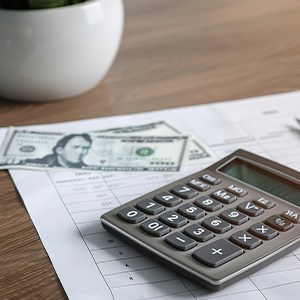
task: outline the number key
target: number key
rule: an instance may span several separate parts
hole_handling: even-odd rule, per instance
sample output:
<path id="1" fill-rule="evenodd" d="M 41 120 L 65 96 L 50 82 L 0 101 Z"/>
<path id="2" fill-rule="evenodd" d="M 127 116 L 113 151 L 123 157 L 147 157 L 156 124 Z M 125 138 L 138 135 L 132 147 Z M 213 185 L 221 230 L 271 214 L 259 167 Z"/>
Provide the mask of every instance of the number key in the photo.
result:
<path id="1" fill-rule="evenodd" d="M 154 199 L 158 202 L 165 206 L 172 207 L 178 205 L 182 200 L 178 197 L 168 192 L 162 192 L 156 195 L 155 195 Z"/>
<path id="2" fill-rule="evenodd" d="M 240 225 L 247 221 L 249 217 L 242 213 L 237 211 L 237 210 L 231 208 L 224 211 L 220 214 L 220 217 L 225 220 L 232 224 L 236 225 Z"/>
<path id="3" fill-rule="evenodd" d="M 204 220 L 202 223 L 203 226 L 212 231 L 218 233 L 223 233 L 231 229 L 232 227 L 232 225 L 225 221 L 215 216 L 211 216 Z"/>
<path id="4" fill-rule="evenodd" d="M 143 200 L 138 202 L 136 206 L 138 209 L 148 214 L 153 215 L 157 214 L 163 211 L 164 209 L 164 207 L 151 199 L 145 199 Z"/>
<path id="5" fill-rule="evenodd" d="M 140 222 L 146 218 L 145 214 L 136 209 L 132 207 L 127 207 L 119 211 L 117 215 L 122 219 L 130 223 L 134 223 L 135 224 Z"/>
<path id="6" fill-rule="evenodd" d="M 171 191 L 173 193 L 185 199 L 189 199 L 197 195 L 199 193 L 194 189 L 193 188 L 186 186 L 188 185 L 178 185 L 174 187 L 173 187 Z"/>
<path id="7" fill-rule="evenodd" d="M 193 224 L 184 229 L 184 233 L 186 234 L 197 241 L 201 242 L 205 242 L 210 239 L 214 237 L 214 233 L 206 229 L 201 226 L 196 224 Z"/>
<path id="8" fill-rule="evenodd" d="M 205 215 L 205 211 L 199 208 L 192 204 L 188 203 L 185 203 L 187 204 L 182 205 L 178 208 L 177 212 L 186 217 L 190 219 L 191 219 L 195 220 L 200 218 L 204 216 Z"/>
<path id="9" fill-rule="evenodd" d="M 219 202 L 206 196 L 201 196 L 195 200 L 194 204 L 207 211 L 208 211 L 212 212 L 217 210 L 221 208 L 222 208 L 222 204 Z"/>
<path id="10" fill-rule="evenodd" d="M 159 220 L 172 227 L 177 228 L 184 226 L 187 222 L 187 219 L 172 211 L 167 211 L 169 212 L 166 212 L 161 215 L 160 214 Z"/>

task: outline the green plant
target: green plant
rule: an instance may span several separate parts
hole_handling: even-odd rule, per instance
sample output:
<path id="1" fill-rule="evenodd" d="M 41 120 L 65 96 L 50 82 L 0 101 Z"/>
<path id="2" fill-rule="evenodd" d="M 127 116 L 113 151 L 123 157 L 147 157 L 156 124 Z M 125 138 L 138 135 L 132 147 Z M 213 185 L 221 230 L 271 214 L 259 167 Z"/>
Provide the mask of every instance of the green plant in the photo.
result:
<path id="1" fill-rule="evenodd" d="M 84 2 L 87 0 L 0 0 L 0 8 L 11 9 L 38 9 L 51 8 L 65 6 L 74 4 L 82 2 Z"/>

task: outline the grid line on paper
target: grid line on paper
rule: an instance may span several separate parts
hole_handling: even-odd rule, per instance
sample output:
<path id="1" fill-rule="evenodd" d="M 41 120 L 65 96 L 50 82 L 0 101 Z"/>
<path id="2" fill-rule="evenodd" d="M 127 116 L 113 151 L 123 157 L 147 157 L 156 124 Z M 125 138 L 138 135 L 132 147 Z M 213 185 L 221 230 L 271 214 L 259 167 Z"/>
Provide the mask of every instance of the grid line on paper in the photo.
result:
<path id="1" fill-rule="evenodd" d="M 269 155 L 274 159 L 276 158 L 270 153 L 269 153 L 267 149 L 266 150 L 264 144 L 261 143 L 257 138 L 252 136 L 249 130 L 247 129 L 243 123 L 240 122 L 238 123 L 240 127 L 244 129 L 246 133 L 250 135 L 259 146 Z"/>
<path id="2" fill-rule="evenodd" d="M 256 288 L 265 299 L 268 300 L 259 288 L 251 278 L 251 276 L 249 276 L 249 279 Z"/>
<path id="3" fill-rule="evenodd" d="M 191 288 L 190 290 L 184 281 L 182 277 L 178 272 L 177 274 L 182 283 L 186 288 L 188 290 L 189 290 L 193 298 L 196 299 L 196 298 Z"/>
<path id="4" fill-rule="evenodd" d="M 161 299 L 166 297 L 175 296 L 181 296 L 181 295 L 185 297 L 188 296 L 190 296 L 190 292 L 186 290 L 182 290 L 184 291 L 169 292 L 162 294 L 164 295 L 157 296 L 159 295 L 151 296 L 143 295 L 143 297 L 137 298 L 135 296 L 135 300 L 146 300 L 157 299 Z M 153 282 L 149 283 L 141 284 L 136 284 L 137 287 L 144 288 L 148 286 L 153 286 L 153 284 L 159 283 L 161 282 Z M 166 280 L 162 283 L 166 284 L 174 282 L 175 285 L 178 280 L 177 279 L 175 280 Z M 126 288 L 126 286 L 123 286 L 123 288 Z M 187 298 L 181 298 L 183 299 L 187 299 Z M 176 299 L 178 299 L 177 297 Z M 195 299 L 194 297 L 193 299 Z"/>
<path id="5" fill-rule="evenodd" d="M 100 222 L 95 220 L 93 221 L 80 222 L 76 222 L 76 224 L 81 225 L 79 224 L 93 223 L 98 223 Z"/>
<path id="6" fill-rule="evenodd" d="M 134 271 L 137 271 L 152 270 L 161 268 L 161 266 L 153 266 L 155 267 L 150 267 L 146 268 L 146 267 L 141 268 L 137 268 L 133 270 Z M 104 275 L 106 276 L 110 276 L 122 274 L 127 273 L 130 271 L 121 271 L 123 272 L 112 272 L 108 275 Z M 98 263 L 100 265 L 106 263 L 107 261 L 106 262 L 102 262 Z M 131 269 L 130 272 L 131 272 L 132 272 L 132 271 Z M 135 257 L 138 258 L 140 257 Z M 141 257 L 143 257 L 142 255 Z M 126 260 L 125 258 L 124 260 Z"/>
<path id="7" fill-rule="evenodd" d="M 300 283 L 300 280 L 297 280 L 292 282 L 281 284 L 279 284 L 271 287 L 261 288 L 262 291 L 267 290 L 273 289 L 276 288 L 283 286 L 286 286 L 291 285 L 296 283 Z"/>
<path id="8" fill-rule="evenodd" d="M 118 258 L 120 259 L 107 260 L 104 262 L 97 262 L 97 264 L 99 264 L 109 262 L 126 260 L 129 258 Z M 138 255 L 140 256 L 136 256 L 130 257 L 130 259 L 135 258 L 139 258 L 144 256 L 142 255 Z M 92 250 L 90 251 L 94 251 L 96 250 Z"/>
<path id="9" fill-rule="evenodd" d="M 154 281 L 147 283 L 136 283 L 133 285 L 137 286 L 146 285 L 150 285 L 158 283 L 170 282 L 175 281 L 173 282 L 178 281 L 178 278 L 174 278 L 176 279 L 168 279 L 161 281 Z M 129 287 L 132 285 L 128 284 L 127 285 L 123 285 L 119 287 L 127 287 L 125 286 Z M 164 295 L 160 297 L 164 297 L 167 295 Z M 148 299 L 148 297 L 146 298 L 142 298 L 144 299 Z M 149 297 L 150 299 L 152 298 L 150 297 Z M 117 287 L 112 287 L 115 288 Z"/>
<path id="10" fill-rule="evenodd" d="M 254 278 L 259 276 L 263 276 L 273 274 L 275 273 L 274 271 L 270 272 L 261 272 L 258 274 L 253 274 L 248 277 L 251 279 L 251 277 Z M 289 271 L 293 271 L 300 270 L 300 267 L 295 268 L 289 269 L 288 270 Z M 287 270 L 283 270 L 279 271 L 277 271 L 275 272 L 277 273 L 286 272 Z M 296 259 L 298 259 L 297 256 Z"/>
<path id="11" fill-rule="evenodd" d="M 87 247 L 91 253 L 92 255 L 92 251 L 103 250 L 114 249 L 118 247 L 122 247 L 123 245 L 119 246 L 116 246 L 106 247 L 91 249 L 89 249 L 87 245 Z"/>
<path id="12" fill-rule="evenodd" d="M 101 209 L 97 208 L 99 209 L 94 208 L 93 209 L 89 209 L 73 212 L 71 213 L 74 214 L 79 214 L 83 212 L 89 212 L 98 211 Z M 111 209 L 115 207 L 107 207 L 107 209 Z"/>
<path id="13" fill-rule="evenodd" d="M 252 289 L 254 290 L 249 290 L 236 292 L 232 292 L 227 294 L 222 294 L 218 295 L 208 296 L 201 297 L 201 298 L 201 300 L 205 300 L 218 299 L 223 299 L 225 295 L 226 296 L 231 296 L 250 293 L 256 292 L 259 290 L 255 289 Z M 265 296 L 263 297 L 266 299 L 268 299 Z M 200 298 L 196 298 L 196 299 L 200 299 Z"/>
<path id="14" fill-rule="evenodd" d="M 187 294 L 187 291 L 182 291 L 184 292 L 171 293 L 161 296 L 156 296 L 152 297 L 140 298 L 136 300 L 145 300 L 158 299 L 163 298 L 167 296 L 178 295 L 176 296 L 181 295 Z"/>
<path id="15" fill-rule="evenodd" d="M 55 189 L 60 198 L 62 203 L 65 207 L 66 211 L 68 212 L 76 227 L 83 241 L 86 245 L 87 249 L 88 248 L 85 240 L 82 235 L 71 214 L 68 210 L 67 207 L 64 202 L 61 196 L 58 191 L 57 187 L 51 177 L 49 172 L 47 172 L 47 174 Z M 92 257 L 102 277 L 104 281 L 105 282 L 106 282 L 105 278 L 102 274 L 93 256 Z M 107 285 L 111 294 L 113 299 L 115 299 L 115 298 L 109 285 Z"/>

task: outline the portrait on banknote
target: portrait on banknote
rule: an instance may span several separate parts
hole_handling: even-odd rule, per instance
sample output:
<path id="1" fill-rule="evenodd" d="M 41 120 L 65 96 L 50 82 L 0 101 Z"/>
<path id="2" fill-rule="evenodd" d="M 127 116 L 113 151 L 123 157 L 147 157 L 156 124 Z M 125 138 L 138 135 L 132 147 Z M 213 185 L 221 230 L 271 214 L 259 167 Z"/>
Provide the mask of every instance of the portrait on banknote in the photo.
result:
<path id="1" fill-rule="evenodd" d="M 91 148 L 92 140 L 89 134 L 84 133 L 82 134 L 73 134 L 67 135 L 58 141 L 56 145 L 52 149 L 53 153 L 45 156 L 41 158 L 31 159 L 27 159 L 20 162 L 20 164 L 26 164 L 30 163 L 35 164 L 41 164 L 46 165 L 50 167 L 65 167 L 80 168 L 88 166 L 83 162 L 84 158 L 88 153 L 89 149 Z"/>

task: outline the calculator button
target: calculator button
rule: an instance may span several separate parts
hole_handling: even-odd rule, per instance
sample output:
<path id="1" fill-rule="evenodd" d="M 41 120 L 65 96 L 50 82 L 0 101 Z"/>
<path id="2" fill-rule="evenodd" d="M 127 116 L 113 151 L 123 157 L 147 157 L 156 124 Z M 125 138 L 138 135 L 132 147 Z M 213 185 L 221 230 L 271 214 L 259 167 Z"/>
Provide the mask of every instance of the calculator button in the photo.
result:
<path id="1" fill-rule="evenodd" d="M 242 230 L 237 232 L 230 237 L 230 241 L 234 242 L 234 243 L 243 248 L 248 249 L 253 249 L 260 245 L 261 244 L 261 240 L 256 237 L 245 231 Z"/>
<path id="2" fill-rule="evenodd" d="M 232 227 L 232 225 L 225 221 L 215 216 L 211 216 L 203 221 L 201 225 L 214 232 L 219 233 L 223 233 L 231 229 Z"/>
<path id="3" fill-rule="evenodd" d="M 274 202 L 270 200 L 263 197 L 259 197 L 261 198 L 258 198 L 252 201 L 256 204 L 260 206 L 265 209 L 269 209 L 275 206 Z"/>
<path id="4" fill-rule="evenodd" d="M 194 188 L 198 190 L 203 192 L 204 191 L 208 190 L 211 187 L 208 184 L 201 181 L 197 179 L 193 179 L 187 184 Z"/>
<path id="5" fill-rule="evenodd" d="M 264 240 L 269 240 L 277 236 L 277 231 L 273 229 L 268 226 L 261 223 L 256 223 L 250 227 L 248 231 L 255 236 Z"/>
<path id="6" fill-rule="evenodd" d="M 207 211 L 208 211 L 212 212 L 220 209 L 224 206 L 221 203 L 207 196 L 201 196 L 195 200 L 194 204 Z"/>
<path id="7" fill-rule="evenodd" d="M 248 192 L 240 187 L 233 184 L 231 184 L 226 190 L 240 197 L 242 197 L 248 194 Z"/>
<path id="8" fill-rule="evenodd" d="M 177 212 L 186 217 L 190 219 L 191 219 L 195 220 L 200 218 L 204 216 L 205 215 L 205 211 L 194 205 L 189 203 L 185 203 L 187 204 L 182 205 L 178 208 Z"/>
<path id="9" fill-rule="evenodd" d="M 197 241 L 201 242 L 205 242 L 210 239 L 214 237 L 214 236 L 213 232 L 209 230 L 204 228 L 201 226 L 196 224 L 192 224 L 192 225 L 185 228 L 184 233 L 186 234 Z"/>
<path id="10" fill-rule="evenodd" d="M 219 178 L 217 178 L 211 175 L 206 173 L 207 174 L 203 174 L 201 177 L 201 179 L 207 183 L 211 184 L 212 185 L 216 185 L 220 183 L 221 183 L 221 179 Z"/>
<path id="11" fill-rule="evenodd" d="M 220 214 L 220 217 L 225 220 L 232 224 L 236 225 L 240 225 L 244 223 L 249 220 L 248 216 L 234 209 L 231 209 L 231 208 L 224 211 Z"/>
<path id="12" fill-rule="evenodd" d="M 193 257 L 199 261 L 211 267 L 217 267 L 243 254 L 244 250 L 236 245 L 225 239 L 221 239 L 204 246 L 197 250 L 193 253 Z"/>
<path id="13" fill-rule="evenodd" d="M 279 231 L 286 231 L 292 228 L 293 226 L 293 224 L 289 221 L 277 215 L 273 215 L 265 220 L 265 223 L 275 229 Z"/>
<path id="14" fill-rule="evenodd" d="M 263 213 L 264 211 L 263 209 L 253 204 L 252 202 L 247 201 L 242 203 L 236 208 L 241 211 L 250 216 L 255 217 Z"/>
<path id="15" fill-rule="evenodd" d="M 237 200 L 236 196 L 232 194 L 227 192 L 224 190 L 221 189 L 216 191 L 210 196 L 213 198 L 222 202 L 226 204 L 229 204 Z"/>
<path id="16" fill-rule="evenodd" d="M 158 194 L 153 198 L 156 200 L 156 201 L 165 206 L 172 207 L 177 205 L 183 201 L 178 197 L 169 193 L 170 192 L 163 192 Z"/>
<path id="17" fill-rule="evenodd" d="M 189 199 L 194 197 L 199 193 L 194 189 L 193 188 L 186 186 L 188 185 L 178 185 L 174 187 L 173 187 L 171 191 L 173 193 L 180 197 L 185 199 Z"/>
<path id="18" fill-rule="evenodd" d="M 293 223 L 300 223 L 300 216 L 299 214 L 294 212 L 294 211 L 287 209 L 289 210 L 287 210 L 280 215 L 287 219 Z"/>
<path id="19" fill-rule="evenodd" d="M 157 220 L 153 219 L 149 219 L 141 224 L 140 227 L 142 230 L 156 237 L 160 237 L 170 232 L 171 230 L 170 228 Z"/>
<path id="20" fill-rule="evenodd" d="M 150 199 L 147 199 L 140 201 L 136 204 L 136 208 L 137 208 L 142 211 L 146 213 L 151 215 L 155 215 L 163 211 L 164 209 L 164 207 L 156 202 Z"/>
<path id="21" fill-rule="evenodd" d="M 160 214 L 159 220 L 172 227 L 177 228 L 184 226 L 187 222 L 187 219 L 172 211 L 167 211 L 169 212 L 166 212 L 161 215 Z"/>
<path id="22" fill-rule="evenodd" d="M 127 222 L 136 224 L 142 221 L 146 218 L 145 214 L 136 209 L 132 207 L 126 207 L 118 212 L 118 217 L 119 217 Z"/>
<path id="23" fill-rule="evenodd" d="M 179 232 L 176 232 L 169 235 L 165 238 L 165 242 L 177 249 L 182 251 L 186 251 L 194 247 L 197 243 L 192 239 Z"/>

